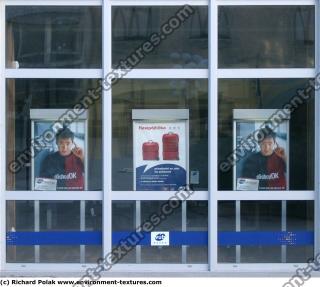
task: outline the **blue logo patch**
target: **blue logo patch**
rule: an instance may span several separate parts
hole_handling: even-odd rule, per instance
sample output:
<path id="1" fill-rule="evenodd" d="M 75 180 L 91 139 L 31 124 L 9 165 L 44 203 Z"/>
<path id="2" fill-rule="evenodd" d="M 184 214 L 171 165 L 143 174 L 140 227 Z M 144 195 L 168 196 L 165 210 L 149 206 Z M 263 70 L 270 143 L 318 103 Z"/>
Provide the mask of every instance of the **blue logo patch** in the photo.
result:
<path id="1" fill-rule="evenodd" d="M 163 241 L 166 235 L 164 233 L 160 233 L 156 235 L 155 240 L 158 241 Z"/>

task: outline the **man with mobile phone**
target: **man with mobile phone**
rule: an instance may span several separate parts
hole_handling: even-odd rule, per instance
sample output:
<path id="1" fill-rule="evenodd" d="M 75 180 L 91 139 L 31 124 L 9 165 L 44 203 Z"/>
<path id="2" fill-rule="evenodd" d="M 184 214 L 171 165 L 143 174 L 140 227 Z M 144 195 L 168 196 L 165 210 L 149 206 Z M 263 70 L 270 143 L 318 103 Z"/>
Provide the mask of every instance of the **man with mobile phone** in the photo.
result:
<path id="1" fill-rule="evenodd" d="M 266 126 L 267 127 L 262 128 L 260 134 L 263 134 L 264 136 L 258 143 L 260 148 L 259 152 L 251 154 L 244 163 L 242 172 L 241 177 L 244 178 L 253 179 L 258 181 L 259 190 L 287 190 L 286 177 L 286 157 L 284 148 L 280 147 L 277 143 L 276 138 L 276 134 L 270 127 Z"/>
<path id="2" fill-rule="evenodd" d="M 75 144 L 74 139 L 74 134 L 68 127 L 64 127 L 59 129 L 56 135 L 56 143 L 58 147 L 58 151 L 54 153 L 48 155 L 44 160 L 41 166 L 40 171 L 40 178 L 47 178 L 57 180 L 57 185 L 56 190 L 84 190 L 84 154 L 82 149 Z"/>

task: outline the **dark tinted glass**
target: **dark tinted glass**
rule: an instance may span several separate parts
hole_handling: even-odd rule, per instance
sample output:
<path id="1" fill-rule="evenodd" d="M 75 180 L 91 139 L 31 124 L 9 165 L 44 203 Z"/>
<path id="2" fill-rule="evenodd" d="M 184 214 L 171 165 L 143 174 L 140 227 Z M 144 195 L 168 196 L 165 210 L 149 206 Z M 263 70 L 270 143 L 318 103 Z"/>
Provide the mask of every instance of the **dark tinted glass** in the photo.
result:
<path id="1" fill-rule="evenodd" d="M 101 7 L 96 7 L 92 6 L 88 7 L 83 6 L 75 7 L 63 6 L 65 7 L 53 6 L 10 6 L 6 8 L 6 52 L 7 68 L 17 67 L 24 68 L 100 68 L 102 64 L 102 28 Z"/>
<path id="2" fill-rule="evenodd" d="M 204 6 L 180 7 L 181 6 L 129 7 L 112 7 L 112 62 L 114 67 L 118 66 L 121 60 L 130 59 L 130 63 L 139 63 L 136 68 L 208 68 L 208 7 Z M 142 57 L 137 53 L 133 53 L 146 42 L 150 42 L 152 46 L 148 49 L 146 45 L 140 52 L 147 48 Z M 154 33 L 158 33 L 161 35 L 153 38 L 150 36 Z M 173 26 L 162 26 L 168 21 Z M 172 31 L 172 33 L 166 34 Z"/>
<path id="3" fill-rule="evenodd" d="M 219 62 L 219 68 L 303 68 L 314 67 L 315 59 L 315 13 L 314 6 L 219 6 L 218 30 Z"/>

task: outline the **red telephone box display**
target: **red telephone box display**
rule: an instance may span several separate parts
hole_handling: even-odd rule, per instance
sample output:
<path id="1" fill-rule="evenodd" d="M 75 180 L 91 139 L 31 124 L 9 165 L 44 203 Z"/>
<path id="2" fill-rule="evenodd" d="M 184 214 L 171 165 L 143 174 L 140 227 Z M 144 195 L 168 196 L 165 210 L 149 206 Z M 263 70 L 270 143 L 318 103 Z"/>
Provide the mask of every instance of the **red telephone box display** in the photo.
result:
<path id="1" fill-rule="evenodd" d="M 142 147 L 143 159 L 144 160 L 159 160 L 159 146 L 157 142 L 153 142 L 151 139 L 150 141 L 143 143 Z"/>
<path id="2" fill-rule="evenodd" d="M 163 147 L 163 160 L 179 160 L 179 135 L 175 133 L 170 132 L 168 133 L 163 135 L 162 139 Z"/>

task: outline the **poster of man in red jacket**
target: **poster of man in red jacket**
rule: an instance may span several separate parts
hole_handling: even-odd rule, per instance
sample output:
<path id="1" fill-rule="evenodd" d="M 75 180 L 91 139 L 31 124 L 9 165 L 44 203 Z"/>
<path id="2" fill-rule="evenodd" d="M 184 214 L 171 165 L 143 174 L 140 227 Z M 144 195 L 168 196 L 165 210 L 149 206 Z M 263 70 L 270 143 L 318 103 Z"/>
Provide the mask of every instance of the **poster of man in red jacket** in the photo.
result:
<path id="1" fill-rule="evenodd" d="M 257 180 L 259 190 L 287 190 L 286 181 L 286 156 L 284 148 L 278 145 L 276 139 L 276 133 L 270 129 L 266 128 L 266 132 L 263 138 L 258 141 L 258 143 L 261 151 L 250 154 L 243 164 L 241 175 L 242 178 Z"/>
<path id="2" fill-rule="evenodd" d="M 281 112 L 281 118 L 279 115 L 279 111 L 271 109 L 236 109 L 233 111 L 234 129 L 234 152 L 237 157 L 234 167 L 234 190 L 247 191 L 289 190 L 289 132 L 290 112 L 286 110 Z"/>
<path id="3" fill-rule="evenodd" d="M 68 126 L 64 126 L 56 131 L 55 142 L 51 144 L 54 147 L 49 147 L 41 152 L 45 155 L 36 156 L 36 159 L 39 166 L 35 181 L 35 190 L 53 190 L 62 191 L 66 190 L 73 191 L 85 190 L 85 160 L 84 149 L 77 144 L 75 140 L 75 134 Z M 78 138 L 79 143 L 84 140 Z"/>

